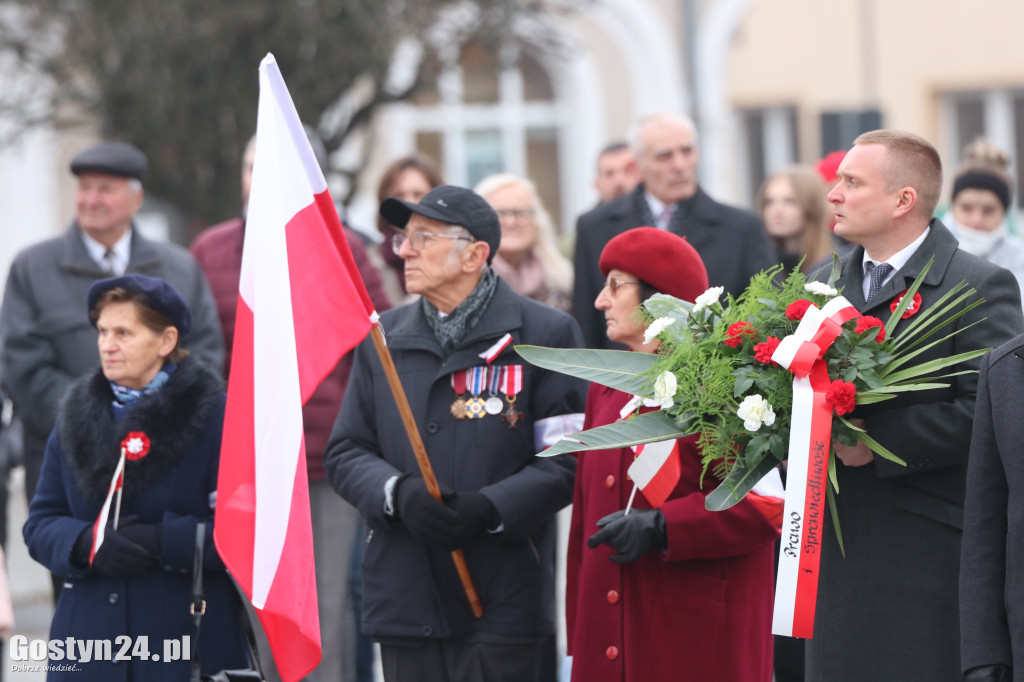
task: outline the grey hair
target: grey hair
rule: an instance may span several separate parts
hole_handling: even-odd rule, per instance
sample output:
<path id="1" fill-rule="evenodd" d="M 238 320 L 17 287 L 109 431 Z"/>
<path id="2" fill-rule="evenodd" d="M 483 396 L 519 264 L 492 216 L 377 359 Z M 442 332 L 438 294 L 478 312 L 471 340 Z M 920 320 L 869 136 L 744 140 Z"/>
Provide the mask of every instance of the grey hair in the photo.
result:
<path id="1" fill-rule="evenodd" d="M 667 112 L 661 112 L 640 117 L 631 127 L 627 136 L 629 147 L 636 158 L 640 158 L 644 150 L 642 143 L 643 134 L 649 125 L 653 123 L 667 122 L 678 123 L 688 128 L 692 135 L 694 145 L 699 145 L 698 133 L 694 121 L 688 116 L 682 114 Z"/>

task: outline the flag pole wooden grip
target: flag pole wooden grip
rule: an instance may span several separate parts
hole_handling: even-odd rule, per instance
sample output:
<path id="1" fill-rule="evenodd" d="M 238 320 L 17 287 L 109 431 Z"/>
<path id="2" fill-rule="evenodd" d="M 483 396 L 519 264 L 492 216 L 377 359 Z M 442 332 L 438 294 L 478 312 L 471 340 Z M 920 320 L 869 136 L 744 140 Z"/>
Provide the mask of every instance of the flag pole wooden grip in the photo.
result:
<path id="1" fill-rule="evenodd" d="M 427 455 L 413 415 L 392 358 L 386 344 L 379 324 L 373 326 L 370 331 L 377 353 L 380 358 L 390 387 L 400 413 L 420 470 L 429 493 L 439 501 L 443 501 L 441 492 Z M 483 616 L 482 604 L 476 591 L 463 554 L 459 548 L 450 553 L 475 617 L 479 618 Z"/>

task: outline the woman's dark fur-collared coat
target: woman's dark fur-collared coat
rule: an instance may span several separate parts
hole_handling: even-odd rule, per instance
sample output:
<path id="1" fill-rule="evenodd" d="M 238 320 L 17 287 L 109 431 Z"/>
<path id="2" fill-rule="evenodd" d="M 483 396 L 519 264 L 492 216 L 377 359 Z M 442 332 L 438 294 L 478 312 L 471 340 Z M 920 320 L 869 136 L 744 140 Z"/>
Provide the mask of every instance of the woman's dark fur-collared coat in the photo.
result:
<path id="1" fill-rule="evenodd" d="M 56 660 L 52 650 L 49 663 L 78 668 L 74 671 L 49 673 L 48 680 L 101 681 L 188 680 L 189 660 L 166 662 L 165 642 L 189 636 L 191 647 L 196 645 L 191 614 L 192 578 L 197 520 L 207 520 L 204 584 L 207 606 L 199 643 L 203 672 L 245 666 L 246 656 L 229 580 L 213 545 L 213 514 L 225 402 L 221 380 L 198 361 L 185 359 L 160 389 L 143 397 L 115 420 L 110 386 L 100 371 L 79 380 L 69 391 L 47 445 L 41 478 L 23 533 L 31 556 L 65 581 L 51 625 L 51 640 L 77 640 L 72 661 L 63 647 L 64 660 Z M 73 565 L 71 557 L 76 540 L 97 519 L 119 455 L 122 438 L 130 431 L 142 431 L 151 439 L 151 449 L 144 458 L 126 463 L 121 517 L 136 516 L 139 523 L 162 524 L 162 552 L 146 574 L 123 580 Z M 113 658 L 117 658 L 127 640 L 132 646 L 123 652 L 131 660 L 111 661 L 86 660 L 82 647 L 92 647 L 90 658 L 95 659 L 95 640 L 110 640 Z M 149 661 L 139 656 L 143 648 L 148 648 Z"/>

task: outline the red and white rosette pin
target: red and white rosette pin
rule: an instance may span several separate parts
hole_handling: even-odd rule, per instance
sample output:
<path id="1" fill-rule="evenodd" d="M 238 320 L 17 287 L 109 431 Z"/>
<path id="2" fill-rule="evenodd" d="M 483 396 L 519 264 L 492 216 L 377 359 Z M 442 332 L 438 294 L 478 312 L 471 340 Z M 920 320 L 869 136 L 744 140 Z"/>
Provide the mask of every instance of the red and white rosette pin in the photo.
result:
<path id="1" fill-rule="evenodd" d="M 149 437 L 144 432 L 138 431 L 133 431 L 128 433 L 122 441 L 121 445 L 128 460 L 136 461 L 142 459 L 149 453 L 151 444 Z"/>
<path id="2" fill-rule="evenodd" d="M 831 442 L 832 408 L 824 398 L 831 384 L 824 359 L 825 352 L 840 334 L 844 322 L 860 317 L 860 313 L 842 296 L 831 299 L 820 311 L 814 305 L 809 306 L 794 334 L 783 339 L 771 359 L 794 373 L 787 479 L 773 623 L 773 634 L 807 638 L 812 638 L 820 560 L 821 537 L 824 530 L 828 463 Z"/>

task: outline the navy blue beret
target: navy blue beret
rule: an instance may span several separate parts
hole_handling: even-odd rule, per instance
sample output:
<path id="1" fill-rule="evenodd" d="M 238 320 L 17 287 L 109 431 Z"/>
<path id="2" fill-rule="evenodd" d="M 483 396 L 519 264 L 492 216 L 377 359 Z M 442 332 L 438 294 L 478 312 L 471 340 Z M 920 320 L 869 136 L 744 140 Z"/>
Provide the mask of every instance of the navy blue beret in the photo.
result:
<path id="1" fill-rule="evenodd" d="M 140 181 L 144 180 L 148 166 L 146 157 L 139 149 L 128 143 L 114 141 L 100 143 L 83 151 L 74 157 L 70 164 L 70 171 L 76 175 L 91 172 L 136 179 Z"/>
<path id="2" fill-rule="evenodd" d="M 89 288 L 87 298 L 88 310 L 91 314 L 100 298 L 108 291 L 119 287 L 130 293 L 141 295 L 146 306 L 166 317 L 178 331 L 180 338 L 187 337 L 192 327 L 192 314 L 188 303 L 177 290 L 163 279 L 137 274 L 127 274 L 123 276 L 95 281 Z"/>

